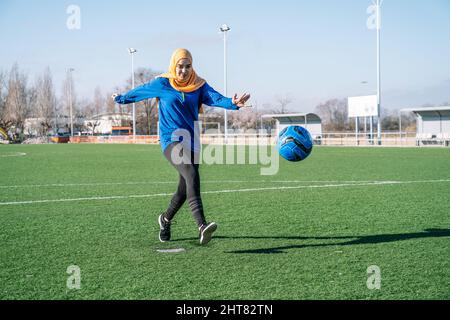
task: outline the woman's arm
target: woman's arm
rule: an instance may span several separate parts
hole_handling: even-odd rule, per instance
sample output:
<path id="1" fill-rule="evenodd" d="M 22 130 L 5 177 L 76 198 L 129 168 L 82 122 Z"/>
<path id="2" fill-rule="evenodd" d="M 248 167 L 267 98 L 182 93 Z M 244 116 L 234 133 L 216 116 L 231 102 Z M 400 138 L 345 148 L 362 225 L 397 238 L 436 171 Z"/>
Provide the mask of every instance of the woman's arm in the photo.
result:
<path id="1" fill-rule="evenodd" d="M 245 94 L 239 98 L 235 94 L 233 99 L 225 97 L 216 91 L 206 83 L 202 88 L 202 103 L 210 106 L 219 107 L 232 110 L 237 110 L 240 108 L 245 106 L 245 102 L 250 98 L 250 94 Z"/>
<path id="2" fill-rule="evenodd" d="M 112 97 L 117 103 L 122 104 L 127 104 L 137 102 L 148 99 L 158 97 L 160 92 L 161 85 L 157 78 L 146 84 L 140 86 L 122 95 L 118 94 L 113 94 Z"/>

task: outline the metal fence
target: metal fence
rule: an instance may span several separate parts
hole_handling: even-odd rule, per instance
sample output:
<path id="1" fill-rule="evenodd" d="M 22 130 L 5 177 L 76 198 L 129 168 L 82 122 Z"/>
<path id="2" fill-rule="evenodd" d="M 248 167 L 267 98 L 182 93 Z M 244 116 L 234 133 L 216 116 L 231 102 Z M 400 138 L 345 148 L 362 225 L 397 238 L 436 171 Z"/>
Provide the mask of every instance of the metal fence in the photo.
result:
<path id="1" fill-rule="evenodd" d="M 388 132 L 382 133 L 380 143 L 375 135 L 371 136 L 368 134 L 341 133 L 323 133 L 322 135 L 313 137 L 315 145 L 328 146 L 338 146 L 385 147 L 450 147 L 450 137 L 421 136 L 417 136 L 415 132 Z M 243 133 L 239 134 L 229 134 L 226 139 L 223 134 L 203 134 L 201 137 L 202 144 L 214 144 L 221 145 L 225 144 L 234 145 L 275 145 L 277 141 L 277 137 L 273 135 L 250 133 Z M 70 143 L 116 143 L 159 144 L 159 136 L 137 136 L 133 138 L 133 136 L 93 136 L 81 137 L 75 136 L 70 139 Z"/>
<path id="2" fill-rule="evenodd" d="M 396 147 L 404 147 L 441 146 L 446 147 L 450 146 L 450 138 L 442 137 L 428 137 L 416 136 L 416 132 L 384 132 L 381 136 L 381 141 L 378 140 L 376 135 L 364 134 L 357 134 L 354 132 L 340 132 L 338 133 L 323 133 L 322 135 L 313 137 L 315 145 L 328 146 L 364 146 L 369 147 L 373 146 Z M 217 144 L 258 145 L 270 144 L 274 145 L 277 141 L 277 137 L 272 135 L 250 134 L 234 134 L 228 136 L 226 142 L 223 134 L 208 134 L 202 136 L 202 144 Z"/>

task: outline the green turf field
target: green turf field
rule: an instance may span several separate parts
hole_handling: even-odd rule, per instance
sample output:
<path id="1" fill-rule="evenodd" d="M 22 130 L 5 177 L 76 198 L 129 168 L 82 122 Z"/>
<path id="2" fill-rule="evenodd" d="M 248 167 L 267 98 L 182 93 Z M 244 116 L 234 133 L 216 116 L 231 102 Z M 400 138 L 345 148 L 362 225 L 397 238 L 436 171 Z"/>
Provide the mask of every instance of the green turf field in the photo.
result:
<path id="1" fill-rule="evenodd" d="M 438 148 L 335 148 L 317 147 L 306 161 L 294 164 L 281 161 L 278 175 L 261 177 L 258 165 L 205 165 L 201 167 L 203 200 L 208 220 L 217 222 L 219 227 L 212 242 L 204 247 L 198 245 L 196 226 L 186 205 L 180 212 L 173 227 L 171 243 L 159 243 L 157 217 L 166 207 L 177 182 L 177 174 L 162 156 L 159 146 L 136 145 L 0 145 L 0 299 L 289 299 L 450 299 L 450 149 Z M 67 268 L 72 265 L 79 266 L 81 273 L 80 289 L 69 289 Z M 366 271 L 373 264 L 381 270 L 381 289 L 368 289 L 367 282 L 375 277 Z M 182 253 L 161 253 L 156 250 L 184 248 Z"/>

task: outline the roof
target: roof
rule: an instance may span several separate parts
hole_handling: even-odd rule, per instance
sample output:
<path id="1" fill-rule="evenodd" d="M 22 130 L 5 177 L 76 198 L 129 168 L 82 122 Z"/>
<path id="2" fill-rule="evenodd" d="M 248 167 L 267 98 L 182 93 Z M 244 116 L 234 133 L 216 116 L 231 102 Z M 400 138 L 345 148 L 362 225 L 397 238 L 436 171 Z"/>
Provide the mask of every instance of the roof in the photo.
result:
<path id="1" fill-rule="evenodd" d="M 402 112 L 414 112 L 418 113 L 423 112 L 433 112 L 446 111 L 450 111 L 450 106 L 443 106 L 439 107 L 433 107 L 415 108 L 407 108 L 399 110 Z"/>
<path id="2" fill-rule="evenodd" d="M 291 121 L 304 121 L 305 116 L 307 120 L 310 120 L 321 121 L 320 117 L 317 115 L 313 113 L 297 113 L 295 114 L 267 114 L 260 116 L 263 118 L 272 118 L 280 120 L 281 119 L 285 119 Z"/>
<path id="3" fill-rule="evenodd" d="M 106 112 L 108 113 L 103 113 L 95 115 L 91 118 L 96 119 L 104 117 L 124 117 L 122 118 L 128 117 L 132 117 L 132 113 L 118 113 Z"/>

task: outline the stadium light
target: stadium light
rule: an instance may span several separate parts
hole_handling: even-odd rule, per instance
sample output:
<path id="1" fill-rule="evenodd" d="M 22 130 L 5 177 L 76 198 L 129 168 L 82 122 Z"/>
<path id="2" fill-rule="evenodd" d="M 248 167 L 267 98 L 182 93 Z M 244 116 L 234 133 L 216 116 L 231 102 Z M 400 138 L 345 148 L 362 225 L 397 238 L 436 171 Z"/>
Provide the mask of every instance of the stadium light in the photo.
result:
<path id="1" fill-rule="evenodd" d="M 381 31 L 380 33 L 381 25 L 381 5 L 380 0 L 376 0 L 377 14 L 376 24 L 377 28 L 377 108 L 378 116 L 377 131 L 377 135 L 378 145 L 381 145 L 381 58 L 380 60 L 381 54 L 380 55 Z"/>
<path id="2" fill-rule="evenodd" d="M 128 48 L 128 51 L 131 56 L 131 72 L 132 78 L 131 76 L 132 82 L 132 88 L 133 90 L 135 86 L 134 73 L 134 54 L 137 53 L 137 50 L 133 48 Z M 133 139 L 135 139 L 136 133 L 136 124 L 135 107 L 135 103 L 133 103 L 132 106 L 132 113 L 133 125 L 132 123 L 133 129 Z"/>
<path id="3" fill-rule="evenodd" d="M 73 137 L 73 112 L 72 93 L 72 80 L 73 82 L 72 74 L 75 70 L 74 68 L 70 68 L 68 69 L 69 73 L 69 101 L 70 117 L 71 133 L 71 137 Z"/>
<path id="4" fill-rule="evenodd" d="M 227 96 L 227 47 L 226 36 L 228 31 L 230 31 L 230 27 L 228 25 L 224 24 L 220 27 L 220 33 L 221 31 L 223 35 L 224 47 L 224 95 Z M 228 110 L 224 109 L 224 141 L 226 145 L 227 141 L 228 135 L 227 124 L 227 111 Z"/>
<path id="5" fill-rule="evenodd" d="M 222 32 L 226 32 L 230 30 L 229 26 L 225 24 L 224 24 L 220 27 L 220 31 Z"/>

